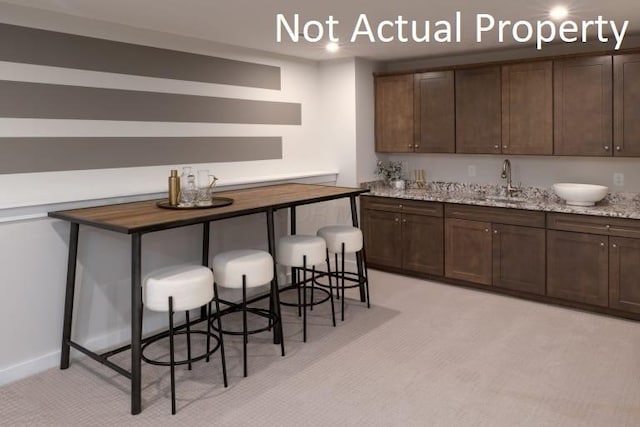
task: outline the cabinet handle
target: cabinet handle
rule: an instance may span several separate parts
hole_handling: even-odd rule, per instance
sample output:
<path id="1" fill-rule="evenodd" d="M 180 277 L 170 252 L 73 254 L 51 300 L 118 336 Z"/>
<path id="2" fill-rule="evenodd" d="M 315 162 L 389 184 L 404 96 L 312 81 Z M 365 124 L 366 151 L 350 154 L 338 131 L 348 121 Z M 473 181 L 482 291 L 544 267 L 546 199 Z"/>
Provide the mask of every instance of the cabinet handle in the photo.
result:
<path id="1" fill-rule="evenodd" d="M 607 231 L 608 230 L 612 227 L 608 224 L 606 226 Z"/>
<path id="2" fill-rule="evenodd" d="M 502 148 L 505 150 L 508 148 L 507 145 L 503 145 Z"/>
<path id="3" fill-rule="evenodd" d="M 609 151 L 609 146 L 607 145 L 605 145 L 604 148 L 605 151 Z"/>
<path id="4" fill-rule="evenodd" d="M 617 248 L 617 244 L 612 244 L 613 249 L 614 248 Z"/>
<path id="5" fill-rule="evenodd" d="M 404 207 L 402 206 L 404 205 L 400 204 L 399 203 L 398 208 L 402 209 Z"/>
<path id="6" fill-rule="evenodd" d="M 417 149 L 419 148 L 419 146 L 417 143 L 414 148 Z"/>
<path id="7" fill-rule="evenodd" d="M 405 219 L 403 219 L 402 222 L 405 223 L 408 221 Z"/>
<path id="8" fill-rule="evenodd" d="M 497 235 L 498 234 L 498 230 L 494 230 L 493 233 Z"/>
<path id="9" fill-rule="evenodd" d="M 496 149 L 496 150 L 500 148 L 499 145 L 494 145 L 494 149 Z"/>
<path id="10" fill-rule="evenodd" d="M 621 146 L 616 146 L 616 151 L 621 151 Z"/>
<path id="11" fill-rule="evenodd" d="M 604 247 L 605 245 L 604 241 L 603 243 L 602 241 L 600 244 L 601 247 Z"/>
<path id="12" fill-rule="evenodd" d="M 487 228 L 484 229 L 485 232 L 489 232 L 489 229 Z"/>
<path id="13" fill-rule="evenodd" d="M 395 222 L 398 223 L 399 222 L 399 218 L 395 217 L 397 218 L 394 218 Z"/>
<path id="14" fill-rule="evenodd" d="M 409 148 L 413 148 L 413 144 L 409 144 L 408 146 Z"/>

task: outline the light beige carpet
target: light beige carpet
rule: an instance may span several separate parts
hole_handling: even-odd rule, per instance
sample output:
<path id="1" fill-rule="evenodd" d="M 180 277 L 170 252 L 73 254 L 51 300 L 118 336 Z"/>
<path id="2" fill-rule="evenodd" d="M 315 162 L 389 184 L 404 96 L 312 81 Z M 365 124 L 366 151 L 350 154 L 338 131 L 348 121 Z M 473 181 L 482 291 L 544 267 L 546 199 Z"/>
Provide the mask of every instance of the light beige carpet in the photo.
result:
<path id="1" fill-rule="evenodd" d="M 348 300 L 345 322 L 331 328 L 327 308 L 314 310 L 307 344 L 301 344 L 301 326 L 292 309 L 287 309 L 286 328 L 287 357 L 279 357 L 279 349 L 265 337 L 251 338 L 248 379 L 241 378 L 240 340 L 227 340 L 230 388 L 223 389 L 217 353 L 209 364 L 197 363 L 191 372 L 181 367 L 177 372 L 178 415 L 171 417 L 168 369 L 144 365 L 144 411 L 136 417 L 129 415 L 128 383 L 123 378 L 90 360 L 75 361 L 69 371 L 52 370 L 0 388 L 0 425 L 106 425 L 277 426 L 632 426 L 640 426 L 640 323 L 372 271 L 371 283 L 374 306 L 368 310 L 355 300 Z M 128 353 L 119 358 L 126 361 Z"/>

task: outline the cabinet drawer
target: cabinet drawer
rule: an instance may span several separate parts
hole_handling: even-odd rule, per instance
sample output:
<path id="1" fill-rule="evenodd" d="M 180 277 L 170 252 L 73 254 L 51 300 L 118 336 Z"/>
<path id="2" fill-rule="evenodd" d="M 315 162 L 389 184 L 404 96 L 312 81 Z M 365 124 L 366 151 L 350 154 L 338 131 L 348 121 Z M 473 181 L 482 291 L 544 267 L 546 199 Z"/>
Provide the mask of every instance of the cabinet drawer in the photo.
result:
<path id="1" fill-rule="evenodd" d="M 640 238 L 640 220 L 617 218 L 600 217 L 584 215 L 549 213 L 547 216 L 547 228 L 562 231 L 570 231 L 623 237 Z"/>
<path id="2" fill-rule="evenodd" d="M 488 222 L 502 224 L 527 226 L 543 228 L 545 225 L 545 214 L 542 212 L 535 212 L 531 211 L 507 208 L 497 208 L 491 207 L 447 204 L 445 208 L 445 216 L 449 218 L 454 218 Z"/>
<path id="3" fill-rule="evenodd" d="M 362 208 L 366 209 L 379 210 L 393 212 L 401 212 L 403 200 L 402 199 L 372 196 L 366 195 L 360 198 Z"/>
<path id="4" fill-rule="evenodd" d="M 434 202 L 410 200 L 404 199 L 373 196 L 361 197 L 362 207 L 366 209 L 379 210 L 391 212 L 404 213 L 419 215 L 441 217 L 443 216 L 443 207 L 442 203 Z"/>

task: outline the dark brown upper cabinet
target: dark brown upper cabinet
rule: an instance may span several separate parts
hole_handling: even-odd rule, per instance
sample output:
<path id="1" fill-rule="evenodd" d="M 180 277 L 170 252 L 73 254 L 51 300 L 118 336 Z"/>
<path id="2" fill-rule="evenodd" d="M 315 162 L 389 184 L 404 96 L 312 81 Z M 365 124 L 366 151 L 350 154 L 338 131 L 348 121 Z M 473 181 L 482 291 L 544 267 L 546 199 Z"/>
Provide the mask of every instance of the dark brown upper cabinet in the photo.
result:
<path id="1" fill-rule="evenodd" d="M 454 71 L 439 71 L 414 74 L 414 151 L 428 153 L 455 153 L 455 96 Z"/>
<path id="2" fill-rule="evenodd" d="M 522 154 L 549 155 L 553 154 L 553 65 L 552 61 L 537 62 L 508 65 L 502 66 L 502 154 Z"/>
<path id="3" fill-rule="evenodd" d="M 640 54 L 625 54 L 613 57 L 614 70 L 614 156 L 640 156 Z"/>
<path id="4" fill-rule="evenodd" d="M 375 77 L 375 144 L 377 152 L 413 152 L 414 127 L 413 102 L 414 78 L 413 73 L 403 75 L 381 76 Z"/>
<path id="5" fill-rule="evenodd" d="M 501 153 L 501 70 L 499 66 L 455 70 L 456 138 L 456 153 L 483 153 L 490 154 Z"/>
<path id="6" fill-rule="evenodd" d="M 612 56 L 602 56 L 562 59 L 554 61 L 554 155 L 612 156 Z"/>

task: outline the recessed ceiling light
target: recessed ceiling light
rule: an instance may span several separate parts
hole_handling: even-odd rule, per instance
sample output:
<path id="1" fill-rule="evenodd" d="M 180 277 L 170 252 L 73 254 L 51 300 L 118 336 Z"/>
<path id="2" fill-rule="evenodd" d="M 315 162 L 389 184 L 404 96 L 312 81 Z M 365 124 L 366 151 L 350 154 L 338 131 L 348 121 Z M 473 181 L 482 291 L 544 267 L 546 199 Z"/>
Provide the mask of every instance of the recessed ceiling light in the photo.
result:
<path id="1" fill-rule="evenodd" d="M 567 17 L 569 13 L 569 12 L 566 6 L 561 5 L 557 5 L 551 9 L 549 15 L 551 19 L 556 20 L 561 20 Z"/>
<path id="2" fill-rule="evenodd" d="M 330 52 L 334 52 L 338 51 L 340 47 L 339 46 L 337 43 L 333 42 L 329 42 L 326 46 L 326 50 Z"/>

